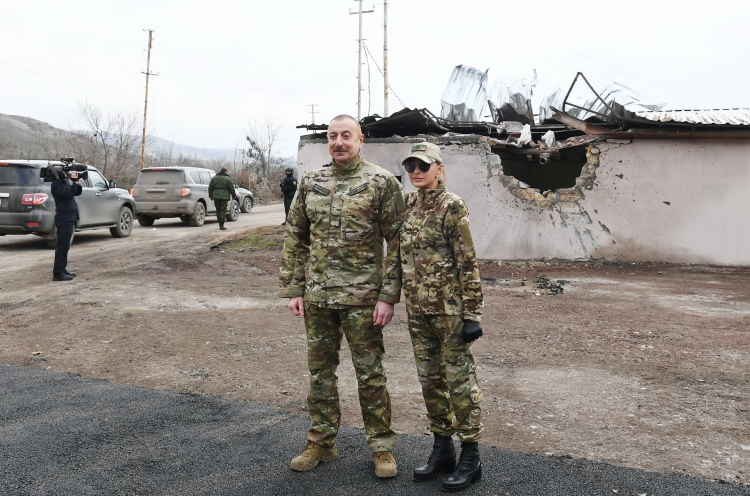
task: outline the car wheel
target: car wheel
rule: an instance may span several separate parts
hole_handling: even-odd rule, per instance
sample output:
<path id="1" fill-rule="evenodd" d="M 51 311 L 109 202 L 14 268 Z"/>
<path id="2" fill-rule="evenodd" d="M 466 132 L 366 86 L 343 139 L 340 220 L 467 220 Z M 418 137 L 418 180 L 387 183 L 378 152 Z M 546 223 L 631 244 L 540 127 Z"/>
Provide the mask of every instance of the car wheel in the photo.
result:
<path id="1" fill-rule="evenodd" d="M 229 206 L 228 211 L 226 215 L 226 220 L 230 222 L 238 221 L 240 210 L 240 206 L 236 200 L 232 200 Z"/>
<path id="2" fill-rule="evenodd" d="M 253 201 L 252 197 L 248 196 L 246 196 L 243 200 L 241 206 L 241 211 L 244 213 L 248 213 L 252 210 L 253 206 Z"/>
<path id="3" fill-rule="evenodd" d="M 183 223 L 189 223 L 190 221 L 190 217 L 186 215 L 182 215 L 181 214 L 180 219 Z"/>
<path id="4" fill-rule="evenodd" d="M 58 228 L 54 227 L 52 233 L 50 233 L 49 237 L 45 239 L 48 248 L 55 249 L 57 246 L 57 229 Z M 70 239 L 70 244 L 72 244 L 75 236 L 75 232 L 73 232 Z"/>
<path id="5" fill-rule="evenodd" d="M 139 215 L 138 218 L 138 223 L 142 226 L 146 227 L 151 226 L 154 224 L 155 219 L 144 215 Z"/>
<path id="6" fill-rule="evenodd" d="M 111 228 L 110 231 L 113 237 L 118 238 L 123 238 L 129 236 L 133 227 L 133 215 L 131 211 L 126 205 L 120 208 L 116 226 Z"/>
<path id="7" fill-rule="evenodd" d="M 189 218 L 189 222 L 191 226 L 198 227 L 202 226 L 205 221 L 205 206 L 199 202 L 196 207 L 195 213 Z"/>

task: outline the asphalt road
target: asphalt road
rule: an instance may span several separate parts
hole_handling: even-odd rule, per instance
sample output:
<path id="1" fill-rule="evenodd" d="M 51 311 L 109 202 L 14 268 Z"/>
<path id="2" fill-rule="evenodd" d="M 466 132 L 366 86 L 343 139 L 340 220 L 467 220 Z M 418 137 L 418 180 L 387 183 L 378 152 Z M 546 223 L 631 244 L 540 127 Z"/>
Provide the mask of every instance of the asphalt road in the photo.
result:
<path id="1" fill-rule="evenodd" d="M 430 450 L 430 437 L 399 436 L 395 453 L 401 474 L 393 480 L 376 479 L 361 429 L 343 428 L 338 439 L 340 458 L 305 474 L 291 471 L 287 465 L 303 446 L 309 419 L 261 404 L 157 391 L 49 371 L 0 365 L 0 494 L 5 495 L 318 495 L 418 495 L 439 493 L 439 481 L 416 483 L 411 480 L 410 470 L 423 462 Z M 711 481 L 637 470 L 569 458 L 536 456 L 483 446 L 484 479 L 462 495 L 749 495 L 750 489 Z"/>

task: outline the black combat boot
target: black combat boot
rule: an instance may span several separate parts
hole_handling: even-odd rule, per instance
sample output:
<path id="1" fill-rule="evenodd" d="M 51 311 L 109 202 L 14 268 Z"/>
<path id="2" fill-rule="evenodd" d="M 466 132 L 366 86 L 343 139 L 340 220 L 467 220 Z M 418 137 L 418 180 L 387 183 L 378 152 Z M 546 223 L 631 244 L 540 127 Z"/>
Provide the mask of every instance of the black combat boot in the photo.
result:
<path id="1" fill-rule="evenodd" d="M 479 453 L 478 443 L 473 443 L 463 442 L 457 469 L 443 481 L 442 490 L 448 492 L 457 492 L 466 488 L 472 483 L 481 480 L 482 470 Z"/>
<path id="2" fill-rule="evenodd" d="M 225 230 L 228 229 L 224 227 L 224 223 L 219 223 L 219 226 L 220 230 Z"/>
<path id="3" fill-rule="evenodd" d="M 456 457 L 454 445 L 450 436 L 444 436 L 434 433 L 434 441 L 433 450 L 426 465 L 414 469 L 413 478 L 416 481 L 426 481 L 433 478 L 444 470 L 448 473 L 454 472 L 456 465 Z"/>

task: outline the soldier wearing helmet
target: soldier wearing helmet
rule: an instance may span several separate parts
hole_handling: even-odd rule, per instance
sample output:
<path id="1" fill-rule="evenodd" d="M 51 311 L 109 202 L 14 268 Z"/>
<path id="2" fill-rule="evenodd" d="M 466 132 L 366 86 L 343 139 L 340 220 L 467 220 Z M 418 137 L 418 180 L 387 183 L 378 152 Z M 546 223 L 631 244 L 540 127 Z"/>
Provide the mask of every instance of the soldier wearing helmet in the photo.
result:
<path id="1" fill-rule="evenodd" d="M 285 220 L 281 225 L 286 225 L 286 220 L 288 216 L 291 204 L 297 190 L 297 180 L 294 176 L 294 169 L 291 167 L 287 167 L 285 171 L 286 175 L 281 181 L 280 186 L 284 200 L 285 214 Z"/>

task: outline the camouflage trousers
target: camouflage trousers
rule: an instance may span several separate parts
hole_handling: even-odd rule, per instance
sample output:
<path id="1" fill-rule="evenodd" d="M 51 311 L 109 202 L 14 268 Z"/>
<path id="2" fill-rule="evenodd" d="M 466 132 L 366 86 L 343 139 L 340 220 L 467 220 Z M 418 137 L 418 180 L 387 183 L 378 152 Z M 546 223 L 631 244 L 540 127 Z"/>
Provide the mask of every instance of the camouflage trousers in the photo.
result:
<path id="1" fill-rule="evenodd" d="M 464 343 L 461 337 L 464 322 L 460 316 L 438 315 L 409 315 L 408 324 L 413 347 L 417 370 L 430 423 L 430 431 L 445 436 L 456 434 L 461 441 L 476 442 L 480 439 L 483 428 L 481 421 L 481 404 L 482 394 L 476 379 L 474 358 L 470 350 L 470 343 Z"/>
<path id="2" fill-rule="evenodd" d="M 391 429 L 391 407 L 382 360 L 384 354 L 382 328 L 373 325 L 373 307 L 349 307 L 341 309 L 326 308 L 306 302 L 304 316 L 307 334 L 309 381 L 308 408 L 311 419 L 311 427 L 308 432 L 308 440 L 325 447 L 334 447 L 340 423 L 340 408 L 336 370 L 338 365 L 342 336 L 346 337 L 351 353 L 358 385 L 359 400 L 364 424 L 367 445 L 372 452 L 393 450 L 396 434 Z"/>
<path id="3" fill-rule="evenodd" d="M 230 200 L 216 199 L 215 198 L 214 202 L 216 209 L 218 223 L 222 224 L 225 222 L 227 209 Z"/>

